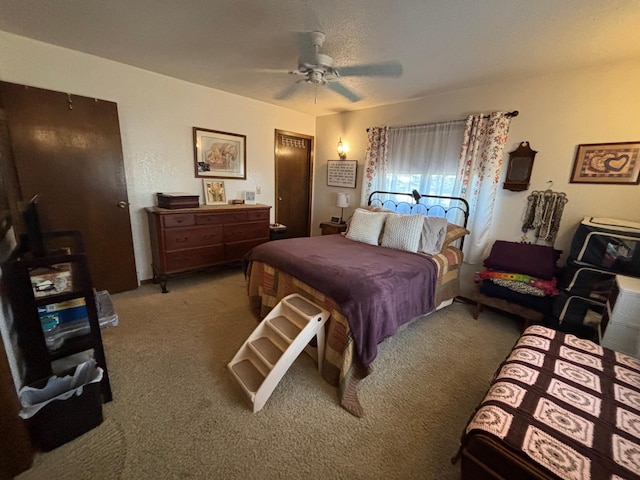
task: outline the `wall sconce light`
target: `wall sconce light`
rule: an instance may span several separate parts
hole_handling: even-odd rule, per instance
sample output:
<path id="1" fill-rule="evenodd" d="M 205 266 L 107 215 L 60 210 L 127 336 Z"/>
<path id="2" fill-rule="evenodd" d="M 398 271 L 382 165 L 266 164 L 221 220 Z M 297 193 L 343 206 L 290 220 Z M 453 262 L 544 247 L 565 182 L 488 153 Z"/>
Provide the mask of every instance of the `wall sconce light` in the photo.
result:
<path id="1" fill-rule="evenodd" d="M 350 204 L 350 194 L 348 193 L 337 193 L 337 197 L 336 206 L 340 208 L 341 208 L 341 214 L 339 222 L 340 224 L 345 223 L 343 219 L 343 216 L 344 208 L 348 208 Z"/>
<path id="2" fill-rule="evenodd" d="M 340 136 L 340 139 L 337 146 L 337 151 L 338 155 L 341 160 L 345 160 L 346 158 L 346 150 Z"/>

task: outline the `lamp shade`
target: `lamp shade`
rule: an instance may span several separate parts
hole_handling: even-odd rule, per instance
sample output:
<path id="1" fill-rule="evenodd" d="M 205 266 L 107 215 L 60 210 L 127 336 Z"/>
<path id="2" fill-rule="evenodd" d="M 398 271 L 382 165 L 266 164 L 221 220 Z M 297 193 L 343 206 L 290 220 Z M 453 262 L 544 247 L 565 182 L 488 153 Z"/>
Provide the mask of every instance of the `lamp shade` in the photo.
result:
<path id="1" fill-rule="evenodd" d="M 350 194 L 346 193 L 337 193 L 337 201 L 336 206 L 341 208 L 345 208 L 349 207 Z"/>

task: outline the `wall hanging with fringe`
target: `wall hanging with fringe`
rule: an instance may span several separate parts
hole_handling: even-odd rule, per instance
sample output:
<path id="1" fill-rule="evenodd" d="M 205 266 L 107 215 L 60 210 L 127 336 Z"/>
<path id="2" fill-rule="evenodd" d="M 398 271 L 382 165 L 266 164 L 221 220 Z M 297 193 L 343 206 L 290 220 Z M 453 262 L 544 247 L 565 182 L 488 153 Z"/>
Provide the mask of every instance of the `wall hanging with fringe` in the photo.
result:
<path id="1" fill-rule="evenodd" d="M 529 230 L 535 230 L 534 234 L 536 241 L 554 242 L 559 229 L 561 219 L 564 207 L 568 200 L 565 193 L 548 190 L 543 191 L 534 191 L 529 195 L 522 228 L 523 233 L 522 242 L 528 243 L 528 234 Z"/>

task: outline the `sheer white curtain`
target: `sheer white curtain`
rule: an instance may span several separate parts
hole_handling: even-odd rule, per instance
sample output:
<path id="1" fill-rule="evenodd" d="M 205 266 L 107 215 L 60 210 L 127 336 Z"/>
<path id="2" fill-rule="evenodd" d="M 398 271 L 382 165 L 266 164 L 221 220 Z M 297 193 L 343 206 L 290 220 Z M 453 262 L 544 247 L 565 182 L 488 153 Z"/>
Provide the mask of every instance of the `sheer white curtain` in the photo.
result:
<path id="1" fill-rule="evenodd" d="M 469 203 L 471 209 L 467 228 L 471 231 L 464 243 L 465 261 L 472 264 L 479 263 L 487 256 L 493 240 L 491 233 L 493 226 L 494 208 L 511 118 L 511 114 L 504 112 L 495 112 L 488 115 L 484 114 L 472 115 L 465 120 L 397 128 L 377 127 L 369 128 L 369 141 L 366 152 L 365 173 L 363 177 L 362 204 L 366 205 L 370 193 L 375 190 L 409 192 L 415 189 L 424 194 L 464 197 Z M 450 218 L 451 222 L 460 218 Z"/>
<path id="2" fill-rule="evenodd" d="M 465 125 L 465 120 L 432 124 L 389 128 L 384 131 L 380 128 L 369 129 L 369 143 L 367 149 L 365 180 L 362 200 L 365 205 L 371 192 L 377 190 L 404 192 L 410 192 L 415 189 L 424 194 L 441 195 L 455 195 L 456 181 L 459 171 L 459 160 Z"/>
<path id="3" fill-rule="evenodd" d="M 460 164 L 458 180 L 460 184 L 459 194 L 469 202 L 470 208 L 469 222 L 467 227 L 471 232 L 464 244 L 464 250 L 465 262 L 472 264 L 481 263 L 488 255 L 493 239 L 491 235 L 493 224 L 495 200 L 499 183 L 504 153 L 504 147 L 507 141 L 511 115 L 505 112 L 495 112 L 488 115 L 472 115 L 467 118 L 465 128 L 460 157 Z"/>

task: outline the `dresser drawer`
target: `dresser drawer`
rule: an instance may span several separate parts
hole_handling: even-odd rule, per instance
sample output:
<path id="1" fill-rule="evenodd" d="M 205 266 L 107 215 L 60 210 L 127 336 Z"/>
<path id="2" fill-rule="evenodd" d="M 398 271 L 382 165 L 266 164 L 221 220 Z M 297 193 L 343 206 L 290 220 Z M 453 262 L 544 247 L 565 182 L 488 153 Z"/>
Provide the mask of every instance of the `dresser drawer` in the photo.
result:
<path id="1" fill-rule="evenodd" d="M 196 215 L 196 223 L 199 225 L 217 225 L 231 223 L 238 223 L 247 221 L 247 212 L 243 211 L 238 212 L 217 213 L 201 214 Z"/>
<path id="2" fill-rule="evenodd" d="M 253 222 L 244 224 L 226 225 L 224 227 L 224 241 L 227 242 L 237 242 L 235 241 L 269 238 L 269 224 L 265 222 Z"/>
<path id="3" fill-rule="evenodd" d="M 248 221 L 262 221 L 260 220 L 268 221 L 269 219 L 269 210 L 257 210 L 255 211 L 248 211 L 247 213 Z"/>
<path id="4" fill-rule="evenodd" d="M 173 214 L 171 215 L 163 215 L 162 218 L 163 226 L 166 228 L 195 225 L 195 214 Z"/>
<path id="5" fill-rule="evenodd" d="M 255 240 L 230 243 L 225 243 L 225 256 L 227 261 L 238 260 L 242 258 L 249 251 L 256 246 L 266 242 L 268 238 L 263 239 L 259 239 Z"/>
<path id="6" fill-rule="evenodd" d="M 167 273 L 174 273 L 191 270 L 198 268 L 214 265 L 225 261 L 225 250 L 224 245 L 220 244 L 215 246 L 196 248 L 173 252 L 167 252 L 166 257 Z"/>
<path id="7" fill-rule="evenodd" d="M 209 226 L 207 227 L 198 227 L 174 229 L 169 229 L 164 231 L 165 246 L 167 251 L 219 244 L 223 243 L 224 234 L 222 226 Z"/>

